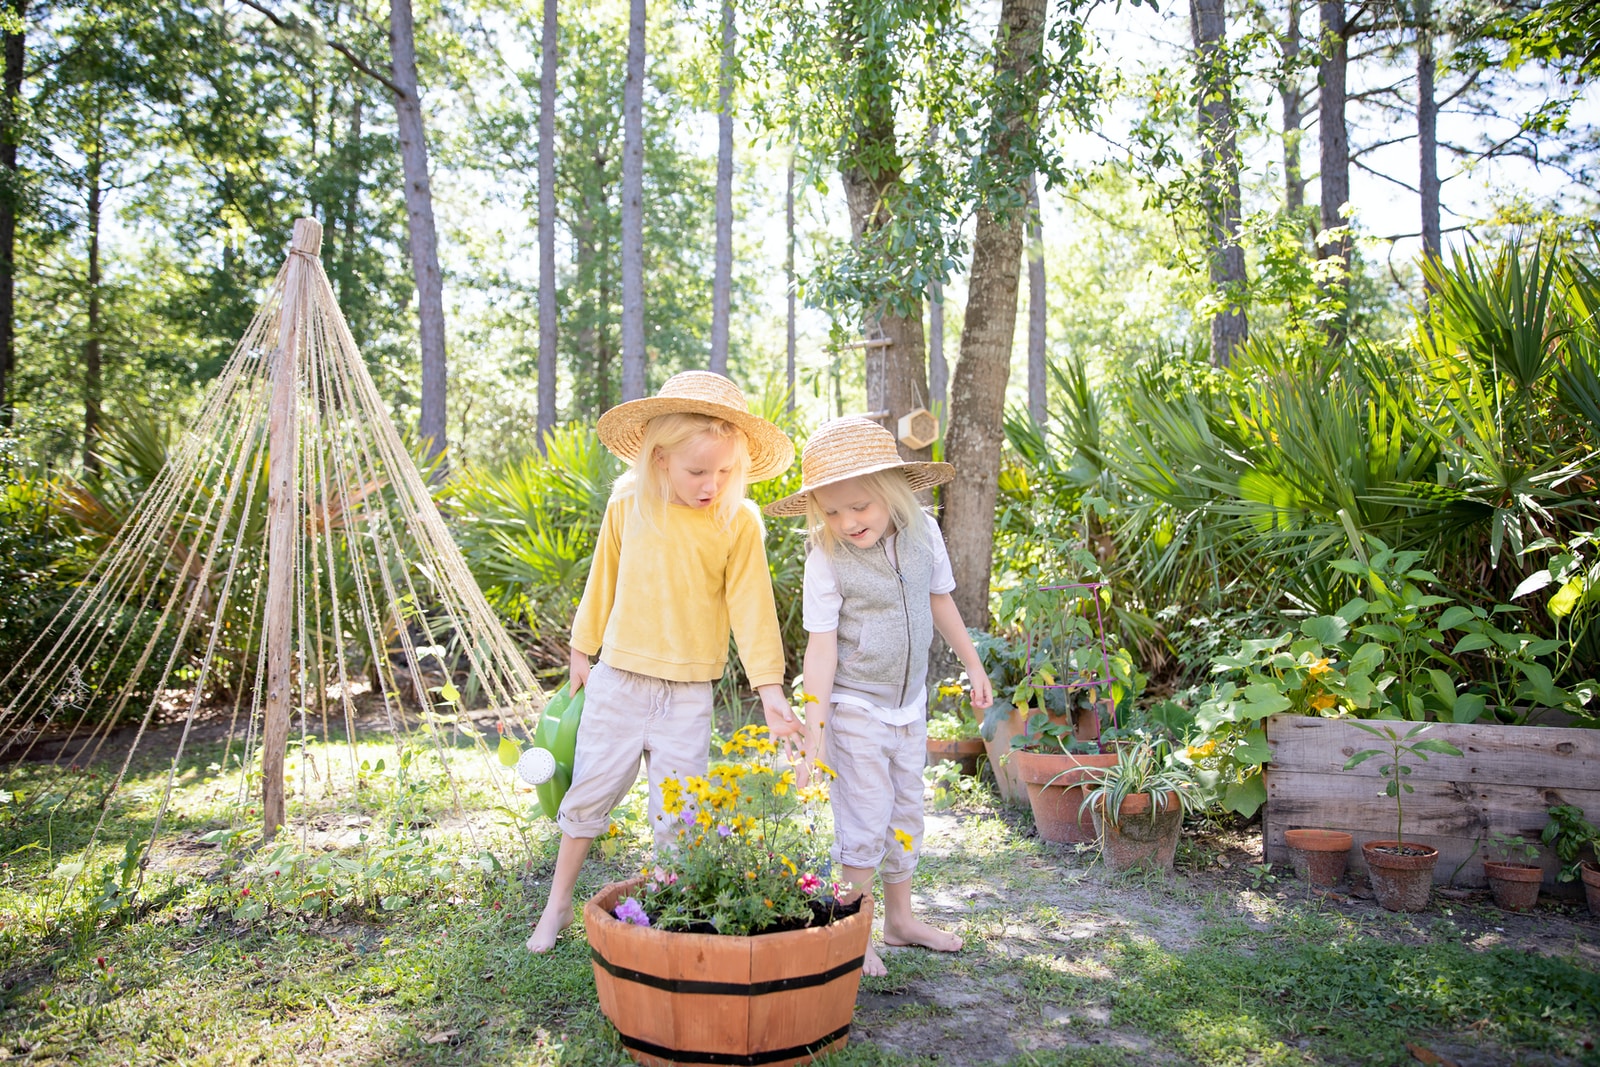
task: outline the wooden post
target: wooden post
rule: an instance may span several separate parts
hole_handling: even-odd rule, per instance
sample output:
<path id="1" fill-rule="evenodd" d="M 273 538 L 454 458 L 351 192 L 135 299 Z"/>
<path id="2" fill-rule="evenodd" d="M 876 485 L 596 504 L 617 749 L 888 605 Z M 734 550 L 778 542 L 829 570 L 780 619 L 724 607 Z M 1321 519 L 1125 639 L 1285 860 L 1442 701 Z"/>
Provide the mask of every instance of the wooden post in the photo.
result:
<path id="1" fill-rule="evenodd" d="M 299 498 L 296 492 L 297 446 L 296 394 L 301 327 L 313 275 L 312 260 L 319 255 L 322 229 L 316 219 L 296 219 L 280 311 L 279 338 L 269 413 L 268 562 L 265 622 L 267 647 L 267 688 L 262 745 L 263 797 L 263 840 L 271 840 L 285 819 L 284 769 L 293 689 L 293 616 L 295 581 L 295 546 Z"/>

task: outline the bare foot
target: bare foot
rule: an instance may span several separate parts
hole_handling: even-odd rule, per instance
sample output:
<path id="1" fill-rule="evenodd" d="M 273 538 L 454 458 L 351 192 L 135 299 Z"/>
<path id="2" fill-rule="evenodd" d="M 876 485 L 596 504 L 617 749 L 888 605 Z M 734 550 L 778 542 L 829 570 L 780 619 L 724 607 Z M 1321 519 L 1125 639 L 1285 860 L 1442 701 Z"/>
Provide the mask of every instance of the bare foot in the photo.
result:
<path id="1" fill-rule="evenodd" d="M 940 952 L 956 952 L 962 948 L 963 942 L 959 936 L 936 928 L 918 920 L 913 920 L 908 923 L 890 925 L 886 916 L 883 940 L 886 945 L 899 947 L 908 946 L 917 946 Z"/>
<path id="2" fill-rule="evenodd" d="M 869 941 L 863 961 L 863 974 L 867 976 L 885 976 L 887 972 L 886 966 Z"/>
<path id="3" fill-rule="evenodd" d="M 573 922 L 574 912 L 570 903 L 556 911 L 547 907 L 533 933 L 526 942 L 526 949 L 533 953 L 545 953 L 553 948 L 560 933 Z"/>

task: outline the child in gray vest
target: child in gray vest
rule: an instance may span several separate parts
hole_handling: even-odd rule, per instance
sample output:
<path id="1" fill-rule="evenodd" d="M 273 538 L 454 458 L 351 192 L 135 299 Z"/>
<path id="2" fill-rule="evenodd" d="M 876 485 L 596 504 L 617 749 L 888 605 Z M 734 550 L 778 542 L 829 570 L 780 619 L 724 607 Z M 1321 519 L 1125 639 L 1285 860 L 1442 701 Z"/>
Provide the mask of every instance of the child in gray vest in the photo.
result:
<path id="1" fill-rule="evenodd" d="M 816 704 L 806 707 L 807 753 L 819 756 L 837 775 L 831 794 L 835 833 L 832 855 L 846 903 L 870 889 L 875 874 L 882 873 L 885 944 L 954 952 L 963 941 L 916 918 L 911 907 L 911 883 L 922 839 L 928 657 L 936 628 L 966 668 L 976 709 L 990 705 L 993 691 L 951 595 L 955 582 L 938 526 L 916 501 L 916 491 L 948 481 L 955 474 L 950 464 L 903 462 L 889 431 L 864 418 L 843 418 L 819 427 L 802 453 L 802 490 L 766 507 L 771 516 L 806 516 L 810 543 L 805 564 L 803 622 L 808 634 L 803 680 Z M 882 959 L 869 945 L 863 967 L 867 975 L 886 974 Z"/>

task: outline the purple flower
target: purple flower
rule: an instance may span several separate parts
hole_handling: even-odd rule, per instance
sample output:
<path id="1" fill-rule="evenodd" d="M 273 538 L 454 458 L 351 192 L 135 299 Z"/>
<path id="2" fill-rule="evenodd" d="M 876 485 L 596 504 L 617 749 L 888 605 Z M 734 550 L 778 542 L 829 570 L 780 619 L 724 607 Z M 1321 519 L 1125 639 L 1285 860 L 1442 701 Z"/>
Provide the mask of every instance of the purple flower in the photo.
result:
<path id="1" fill-rule="evenodd" d="M 733 828 L 726 824 L 718 824 L 717 829 L 718 836 L 725 838 L 733 834 L 734 832 Z"/>
<path id="2" fill-rule="evenodd" d="M 630 896 L 621 901 L 617 906 L 614 913 L 618 920 L 640 926 L 647 927 L 651 926 L 649 917 L 642 905 L 636 898 Z"/>

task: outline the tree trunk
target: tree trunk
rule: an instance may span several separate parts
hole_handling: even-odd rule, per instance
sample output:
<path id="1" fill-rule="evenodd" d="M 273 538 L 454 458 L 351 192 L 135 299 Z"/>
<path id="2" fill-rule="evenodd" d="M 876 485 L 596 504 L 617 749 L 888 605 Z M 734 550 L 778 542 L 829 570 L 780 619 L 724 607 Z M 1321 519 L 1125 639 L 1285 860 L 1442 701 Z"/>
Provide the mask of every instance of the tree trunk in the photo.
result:
<path id="1" fill-rule="evenodd" d="M 788 394 L 788 411 L 794 411 L 796 388 L 797 322 L 797 300 L 795 266 L 796 239 L 795 234 L 795 188 L 796 174 L 794 152 L 791 148 L 786 176 L 785 217 L 786 249 L 785 262 L 786 298 L 786 383 Z"/>
<path id="2" fill-rule="evenodd" d="M 945 458 L 955 466 L 956 475 L 945 491 L 945 532 L 956 584 L 955 599 L 966 625 L 984 630 L 989 625 L 988 594 L 993 552 L 993 527 L 1003 433 L 1003 410 L 1015 327 L 1026 211 L 1013 211 L 1000 218 L 982 206 L 977 212 L 969 292 L 959 358 L 953 377 Z M 1009 99 L 996 100 L 994 121 L 982 148 L 1000 173 L 1027 149 L 1036 129 L 1039 101 L 1032 74 L 1040 59 L 1047 0 L 1002 0 L 996 59 L 996 81 L 1010 86 Z M 1025 201 L 1026 175 L 1017 177 L 1016 201 Z"/>
<path id="3" fill-rule="evenodd" d="M 1221 367 L 1229 365 L 1233 351 L 1248 338 L 1248 323 L 1244 306 L 1245 268 L 1243 250 L 1239 243 L 1240 213 L 1239 160 L 1231 93 L 1232 77 L 1226 51 L 1226 15 L 1224 0 L 1190 0 L 1190 18 L 1195 57 L 1204 205 L 1208 234 L 1207 251 L 1209 279 L 1220 305 L 1211 318 L 1212 364 Z"/>
<path id="4" fill-rule="evenodd" d="M 1041 205 L 1036 174 L 1029 181 L 1028 256 L 1029 295 L 1028 300 L 1028 409 L 1035 423 L 1043 425 L 1047 416 L 1046 295 L 1046 277 L 1042 231 Z"/>
<path id="5" fill-rule="evenodd" d="M 718 136 L 718 154 L 715 199 L 715 239 L 711 334 L 710 370 L 720 374 L 727 374 L 729 339 L 729 319 L 731 307 L 733 134 L 732 96 L 736 37 L 732 0 L 722 0 L 721 11 L 722 47 L 719 85 Z"/>
<path id="6" fill-rule="evenodd" d="M 945 308 L 942 284 L 934 280 L 929 288 L 929 333 L 928 338 L 929 360 L 930 396 L 931 403 L 946 409 L 939 414 L 943 423 L 948 423 L 948 365 L 945 357 L 944 338 L 944 320 Z"/>
<path id="7" fill-rule="evenodd" d="M 1320 0 L 1321 30 L 1319 76 L 1320 199 L 1320 224 L 1324 231 L 1344 230 L 1348 223 L 1340 211 L 1349 200 L 1349 158 L 1348 135 L 1345 118 L 1348 47 L 1343 0 Z M 1350 238 L 1346 232 L 1318 243 L 1318 257 L 1324 259 L 1338 257 L 1347 270 L 1350 266 Z"/>
<path id="8" fill-rule="evenodd" d="M 1301 50 L 1300 18 L 1301 10 L 1300 0 L 1289 0 L 1285 32 L 1280 39 L 1282 73 L 1278 85 L 1282 111 L 1282 143 L 1285 189 L 1285 210 L 1291 214 L 1303 208 L 1306 183 L 1301 164 L 1301 143 L 1303 131 L 1305 93 L 1297 67 Z"/>
<path id="9" fill-rule="evenodd" d="M 542 39 L 538 163 L 539 171 L 538 230 L 539 258 L 539 300 L 538 401 L 536 421 L 537 444 L 542 453 L 547 437 L 555 428 L 557 397 L 557 374 L 558 314 L 556 297 L 555 117 L 557 64 L 558 0 L 544 0 Z"/>
<path id="10" fill-rule="evenodd" d="M 363 114 L 362 91 L 359 85 L 352 85 L 352 97 L 349 130 L 350 185 L 344 207 L 344 229 L 340 249 L 342 267 L 339 280 L 339 296 L 342 306 L 348 306 L 349 288 L 355 284 L 355 259 L 361 186 L 361 169 L 357 163 L 361 156 L 361 141 L 363 130 Z"/>
<path id="11" fill-rule="evenodd" d="M 86 471 L 96 474 L 101 466 L 98 450 L 101 427 L 102 380 L 100 227 L 102 210 L 102 189 L 101 182 L 102 152 L 97 121 L 94 131 L 95 141 L 87 153 L 85 174 L 87 215 L 87 313 L 86 334 L 83 351 L 84 359 L 83 397 L 84 409 L 83 434 L 83 464 Z"/>
<path id="12" fill-rule="evenodd" d="M 447 447 L 446 424 L 447 378 L 443 298 L 424 124 L 420 103 L 411 0 L 390 0 L 391 75 L 395 91 L 398 139 L 402 163 L 410 249 L 418 301 L 422 380 L 419 432 L 427 442 L 428 457 L 437 457 Z"/>
<path id="13" fill-rule="evenodd" d="M 629 30 L 623 100 L 624 138 L 621 179 L 621 277 L 622 299 L 621 342 L 623 363 L 621 397 L 624 402 L 646 396 L 647 387 L 643 277 L 643 140 L 642 115 L 646 52 L 645 31 L 646 9 L 644 0 L 630 0 Z"/>
<path id="14" fill-rule="evenodd" d="M 1437 133 L 1438 111 L 1435 93 L 1436 64 L 1434 50 L 1434 36 L 1431 15 L 1431 0 L 1417 0 L 1417 69 L 1418 91 L 1417 124 L 1419 148 L 1419 181 L 1421 220 L 1422 251 L 1425 258 L 1437 259 L 1441 252 L 1440 183 L 1437 155 Z"/>
<path id="15" fill-rule="evenodd" d="M 4 34 L 4 61 L 3 92 L 0 96 L 0 428 L 12 425 L 12 407 L 9 393 L 15 369 L 15 281 L 14 264 L 20 177 L 17 158 L 20 139 L 19 107 L 26 55 L 24 34 L 21 29 L 26 13 L 26 0 L 11 0 L 12 15 L 19 32 Z"/>

